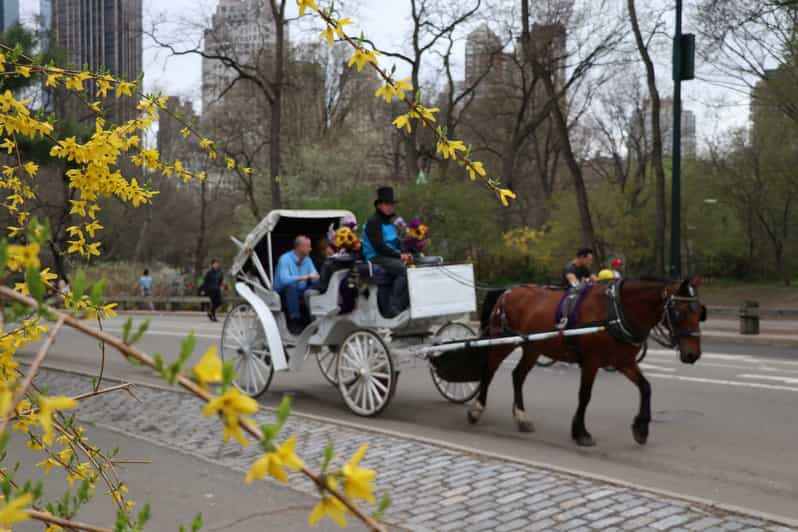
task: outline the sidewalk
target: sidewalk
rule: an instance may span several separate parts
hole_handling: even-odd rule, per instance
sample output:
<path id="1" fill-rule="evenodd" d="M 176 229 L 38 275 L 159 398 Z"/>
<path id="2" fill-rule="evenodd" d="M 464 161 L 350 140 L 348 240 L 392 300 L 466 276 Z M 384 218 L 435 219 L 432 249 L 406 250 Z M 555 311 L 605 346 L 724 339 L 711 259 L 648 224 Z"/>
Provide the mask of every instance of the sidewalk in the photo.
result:
<path id="1" fill-rule="evenodd" d="M 151 464 L 135 464 L 120 468 L 120 473 L 139 509 L 149 500 L 152 510 L 152 519 L 144 530 L 160 532 L 177 532 L 181 523 L 188 526 L 198 511 L 202 512 L 204 525 L 202 531 L 248 532 L 253 530 L 310 531 L 307 519 L 316 501 L 312 496 L 279 486 L 272 482 L 261 482 L 245 486 L 241 472 L 173 449 L 101 427 L 89 425 L 87 429 L 91 442 L 106 450 L 120 447 L 119 459 L 153 460 Z M 13 431 L 6 464 L 22 463 L 17 479 L 44 479 L 41 469 L 33 466 L 43 455 L 28 450 L 20 433 Z M 79 520 L 99 526 L 111 527 L 115 521 L 114 505 L 105 493 L 106 488 L 98 484 L 95 497 L 79 514 Z M 45 501 L 59 497 L 67 487 L 62 470 L 55 468 L 48 476 Z M 44 527 L 39 523 L 28 521 L 14 527 L 14 532 L 40 532 Z M 328 520 L 311 529 L 327 532 L 341 529 Z M 364 527 L 352 526 L 353 531 Z"/>
<path id="2" fill-rule="evenodd" d="M 464 448 L 445 447 L 382 432 L 371 432 L 296 415 L 290 417 L 284 432 L 298 436 L 297 450 L 316 469 L 324 447 L 334 439 L 337 456 L 347 459 L 365 441 L 371 446 L 362 465 L 378 469 L 378 487 L 389 490 L 393 501 L 385 518 L 395 528 L 442 531 L 581 530 L 599 529 L 634 530 L 791 530 L 781 520 L 703 501 L 690 500 L 544 466 L 475 453 Z M 77 416 L 83 421 L 102 425 L 130 435 L 121 446 L 123 457 L 159 459 L 159 466 L 145 470 L 132 469 L 131 492 L 142 485 L 149 488 L 156 516 L 162 512 L 170 523 L 189 517 L 195 508 L 206 508 L 212 515 L 217 530 L 237 530 L 230 525 L 243 524 L 242 530 L 302 530 L 312 501 L 309 497 L 266 482 L 247 487 L 240 479 L 258 454 L 256 445 L 242 451 L 236 444 L 220 447 L 219 420 L 202 417 L 197 400 L 185 393 L 137 385 L 136 392 L 141 404 L 122 394 L 93 398 L 82 403 Z M 81 393 L 91 384 L 88 377 L 45 369 L 37 382 L 65 394 Z M 312 494 L 311 483 L 296 476 L 290 486 Z M 259 423 L 269 420 L 272 414 L 265 412 L 258 416 Z M 174 530 L 174 527 L 154 526 L 151 530 Z M 274 518 L 293 526 L 284 529 Z M 142 436 L 150 441 L 144 444 L 134 438 Z"/>
<path id="3" fill-rule="evenodd" d="M 711 317 L 708 321 L 702 325 L 702 334 L 706 338 L 745 344 L 782 346 L 791 347 L 798 347 L 798 321 L 776 319 L 760 321 L 760 335 L 743 335 L 739 333 L 740 327 L 738 319 L 720 319 Z"/>

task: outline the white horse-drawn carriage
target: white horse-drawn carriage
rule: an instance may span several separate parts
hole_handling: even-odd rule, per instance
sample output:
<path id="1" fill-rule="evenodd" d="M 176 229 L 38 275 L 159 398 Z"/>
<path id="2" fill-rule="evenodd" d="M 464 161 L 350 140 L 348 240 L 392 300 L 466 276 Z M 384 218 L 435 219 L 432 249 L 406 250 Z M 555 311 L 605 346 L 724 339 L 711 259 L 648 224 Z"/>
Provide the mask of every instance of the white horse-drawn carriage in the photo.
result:
<path id="1" fill-rule="evenodd" d="M 430 360 L 437 346 L 453 345 L 451 341 L 475 338 L 475 332 L 460 320 L 476 309 L 473 267 L 467 264 L 417 266 L 408 270 L 410 308 L 395 317 L 385 319 L 378 303 L 380 290 L 386 288 L 378 268 L 367 262 L 344 256 L 334 259 L 337 265 L 324 292 L 310 291 L 305 296 L 311 320 L 300 335 L 289 333 L 280 295 L 272 289 L 274 266 L 281 254 L 291 249 L 294 238 L 301 234 L 315 240 L 326 235 L 330 226 L 336 227 L 345 219 L 355 219 L 351 212 L 339 210 L 278 210 L 268 214 L 242 242 L 236 241 L 240 249 L 232 267 L 237 293 L 246 301 L 231 310 L 224 321 L 221 343 L 223 360 L 232 362 L 236 373 L 235 386 L 254 398 L 267 390 L 275 372 L 299 370 L 308 357 L 315 357 L 323 376 L 339 389 L 346 405 L 357 415 L 372 416 L 381 412 L 393 397 L 401 367 L 418 359 Z M 474 397 L 478 390 L 478 383 L 460 379 L 455 382 L 444 380 L 435 365 L 430 364 L 430 372 L 435 386 L 446 399 L 463 403 Z"/>

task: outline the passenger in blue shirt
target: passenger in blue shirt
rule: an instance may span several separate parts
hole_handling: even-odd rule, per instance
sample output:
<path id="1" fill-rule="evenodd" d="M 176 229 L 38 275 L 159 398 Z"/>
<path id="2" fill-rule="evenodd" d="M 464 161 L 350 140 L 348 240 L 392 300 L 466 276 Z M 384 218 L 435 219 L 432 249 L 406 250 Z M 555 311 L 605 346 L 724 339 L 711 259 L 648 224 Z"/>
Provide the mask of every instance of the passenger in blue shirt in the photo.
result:
<path id="1" fill-rule="evenodd" d="M 283 254 L 278 261 L 274 282 L 274 288 L 281 296 L 287 308 L 289 331 L 293 334 L 300 334 L 303 328 L 301 306 L 305 292 L 313 281 L 317 280 L 319 276 L 313 263 L 309 256 L 312 250 L 310 238 L 300 235 L 294 239 L 294 249 Z"/>

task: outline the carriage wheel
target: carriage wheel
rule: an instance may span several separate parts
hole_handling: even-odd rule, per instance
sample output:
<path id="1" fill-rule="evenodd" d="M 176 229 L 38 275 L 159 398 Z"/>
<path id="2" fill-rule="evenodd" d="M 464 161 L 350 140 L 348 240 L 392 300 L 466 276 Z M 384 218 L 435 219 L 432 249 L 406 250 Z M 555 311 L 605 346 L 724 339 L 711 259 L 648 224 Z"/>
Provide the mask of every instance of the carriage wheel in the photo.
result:
<path id="1" fill-rule="evenodd" d="M 450 382 L 439 377 L 434 367 L 430 365 L 430 372 L 434 385 L 441 395 L 448 400 L 454 403 L 464 403 L 469 401 L 475 397 L 479 391 L 480 383 L 476 382 Z M 476 333 L 468 326 L 464 324 L 455 322 L 451 322 L 442 326 L 435 335 L 435 341 L 459 340 L 463 339 L 476 338 Z"/>
<path id="2" fill-rule="evenodd" d="M 353 332 L 346 337 L 340 346 L 336 371 L 339 389 L 345 402 L 352 412 L 361 416 L 376 416 L 386 407 L 392 396 L 395 389 L 397 376 L 389 350 L 380 337 L 372 331 L 361 329 Z"/>
<path id="3" fill-rule="evenodd" d="M 269 347 L 262 327 L 253 308 L 245 302 L 233 308 L 226 317 L 223 325 L 221 341 L 222 360 L 232 362 L 236 375 L 233 381 L 234 386 L 244 393 L 254 398 L 260 396 L 269 388 L 274 372 Z"/>
<path id="4" fill-rule="evenodd" d="M 549 367 L 553 365 L 553 364 L 557 361 L 544 355 L 540 355 L 537 360 L 535 364 L 536 366 L 545 367 Z"/>
<path id="5" fill-rule="evenodd" d="M 316 360 L 319 368 L 324 378 L 334 386 L 338 386 L 337 373 L 338 351 L 325 347 L 321 347 L 316 353 Z"/>

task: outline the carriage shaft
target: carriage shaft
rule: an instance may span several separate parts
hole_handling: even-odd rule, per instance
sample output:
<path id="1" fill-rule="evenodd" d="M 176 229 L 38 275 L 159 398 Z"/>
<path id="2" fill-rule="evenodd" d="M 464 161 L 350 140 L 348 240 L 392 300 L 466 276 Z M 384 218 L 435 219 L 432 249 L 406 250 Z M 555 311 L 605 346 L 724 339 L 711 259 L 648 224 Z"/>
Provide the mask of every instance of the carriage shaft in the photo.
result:
<path id="1" fill-rule="evenodd" d="M 593 326 L 560 331 L 560 330 L 501 337 L 476 339 L 430 346 L 426 346 L 418 350 L 416 354 L 423 355 L 438 355 L 446 352 L 455 351 L 468 347 L 490 347 L 504 345 L 520 344 L 551 339 L 560 336 L 571 337 L 597 333 L 605 330 L 606 326 Z"/>

